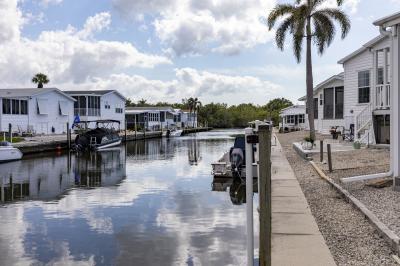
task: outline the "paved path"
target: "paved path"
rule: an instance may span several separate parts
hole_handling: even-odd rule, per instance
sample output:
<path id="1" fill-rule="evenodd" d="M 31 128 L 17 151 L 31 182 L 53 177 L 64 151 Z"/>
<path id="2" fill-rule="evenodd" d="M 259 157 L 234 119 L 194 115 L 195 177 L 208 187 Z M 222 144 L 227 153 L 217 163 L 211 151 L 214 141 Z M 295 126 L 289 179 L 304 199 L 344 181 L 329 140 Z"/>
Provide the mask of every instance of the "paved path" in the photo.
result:
<path id="1" fill-rule="evenodd" d="M 271 158 L 272 164 L 272 262 L 272 266 L 315 266 L 323 266 L 336 265 L 330 252 L 320 232 L 296 177 L 277 140 L 277 146 L 273 146 Z"/>

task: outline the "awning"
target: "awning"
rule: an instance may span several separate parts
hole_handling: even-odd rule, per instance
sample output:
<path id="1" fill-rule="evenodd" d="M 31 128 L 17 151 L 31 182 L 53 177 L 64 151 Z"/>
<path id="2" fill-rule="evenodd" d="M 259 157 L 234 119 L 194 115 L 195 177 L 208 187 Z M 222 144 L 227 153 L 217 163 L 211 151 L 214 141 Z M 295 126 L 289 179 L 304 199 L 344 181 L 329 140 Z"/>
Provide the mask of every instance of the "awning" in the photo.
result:
<path id="1" fill-rule="evenodd" d="M 48 99 L 44 99 L 38 98 L 37 101 L 38 110 L 38 114 L 43 115 L 47 115 L 48 113 L 48 108 L 47 110 L 48 103 Z"/>
<path id="2" fill-rule="evenodd" d="M 69 115 L 68 114 L 67 102 L 65 101 L 59 101 L 60 115 L 65 116 Z"/>

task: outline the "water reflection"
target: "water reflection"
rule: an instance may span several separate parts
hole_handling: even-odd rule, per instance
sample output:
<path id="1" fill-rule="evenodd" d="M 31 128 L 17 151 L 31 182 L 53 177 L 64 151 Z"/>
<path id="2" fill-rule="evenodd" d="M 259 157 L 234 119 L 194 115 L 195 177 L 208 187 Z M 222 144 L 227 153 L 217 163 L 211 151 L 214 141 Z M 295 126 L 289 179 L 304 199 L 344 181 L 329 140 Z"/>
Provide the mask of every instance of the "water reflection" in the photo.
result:
<path id="1" fill-rule="evenodd" d="M 0 265 L 244 265 L 246 256 L 245 245 L 245 206 L 233 205 L 225 194 L 211 191 L 210 163 L 220 157 L 232 144 L 231 132 L 218 131 L 168 140 L 159 139 L 129 143 L 118 150 L 78 156 L 42 156 L 0 166 L 1 187 L 10 189 L 3 194 L 4 202 L 0 207 L 1 226 L 0 231 Z M 244 201 L 239 197 L 238 202 Z"/>
<path id="2" fill-rule="evenodd" d="M 103 186 L 110 186 L 118 184 L 126 177 L 125 156 L 123 149 L 118 148 L 110 150 L 76 155 L 68 155 L 55 157 L 50 155 L 40 158 L 18 161 L 1 165 L 0 182 L 0 202 L 10 202 L 18 200 L 49 200 L 58 198 L 70 189 L 78 187 L 83 188 L 91 188 Z"/>
<path id="3" fill-rule="evenodd" d="M 246 203 L 246 183 L 245 179 L 235 178 L 219 177 L 215 177 L 213 178 L 212 187 L 212 191 L 224 192 L 228 192 L 229 189 L 229 193 L 230 199 L 233 205 L 240 205 Z M 258 192 L 258 188 L 257 179 L 253 179 L 253 192 L 256 193 Z"/>

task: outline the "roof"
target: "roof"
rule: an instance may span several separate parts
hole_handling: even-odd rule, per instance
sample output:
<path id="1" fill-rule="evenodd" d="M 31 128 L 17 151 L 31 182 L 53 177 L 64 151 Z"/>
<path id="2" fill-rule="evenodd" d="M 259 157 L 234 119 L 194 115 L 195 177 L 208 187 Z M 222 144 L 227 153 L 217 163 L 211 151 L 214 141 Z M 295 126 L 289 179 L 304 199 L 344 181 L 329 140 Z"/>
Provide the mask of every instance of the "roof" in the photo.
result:
<path id="1" fill-rule="evenodd" d="M 67 94 L 60 90 L 56 88 L 9 88 L 5 89 L 0 89 L 0 97 L 5 98 L 13 98 L 26 97 L 30 97 L 49 92 L 55 91 L 60 94 L 73 101 L 77 101 L 76 100 Z"/>
<path id="2" fill-rule="evenodd" d="M 400 24 L 400 12 L 396 12 L 396 13 L 390 15 L 382 18 L 378 20 L 373 23 L 376 26 L 389 27 L 393 26 L 397 24 Z"/>
<path id="3" fill-rule="evenodd" d="M 172 107 L 168 106 L 163 106 L 157 107 L 151 106 L 153 107 L 126 107 L 125 109 L 125 113 L 128 114 L 140 114 L 150 112 L 157 112 L 161 111 L 173 113 L 177 112 Z"/>
<path id="4" fill-rule="evenodd" d="M 303 114 L 305 113 L 305 109 L 306 109 L 305 105 L 294 105 L 290 106 L 281 110 L 280 115 L 281 115 L 286 111 L 288 111 L 292 109 L 302 109 L 302 112 L 298 112 L 288 113 L 291 114 Z"/>
<path id="5" fill-rule="evenodd" d="M 388 37 L 384 35 L 380 35 L 378 36 L 366 43 L 359 49 L 350 54 L 343 58 L 338 61 L 339 64 L 343 64 L 349 60 L 355 57 L 365 51 L 374 46 L 378 43 L 387 38 Z"/>
<path id="6" fill-rule="evenodd" d="M 168 106 L 153 106 L 149 107 L 126 107 L 126 110 L 139 111 L 174 111 L 174 109 L 172 107 Z"/>
<path id="7" fill-rule="evenodd" d="M 344 80 L 344 72 L 341 72 L 340 74 L 334 75 L 320 83 L 315 87 L 314 88 L 313 93 L 314 91 L 314 94 L 320 89 L 322 88 L 331 82 L 335 80 Z M 304 96 L 297 100 L 301 101 L 305 101 L 306 100 L 306 96 Z"/>
<path id="8" fill-rule="evenodd" d="M 116 90 L 84 90 L 86 91 L 80 90 L 72 90 L 68 91 L 63 91 L 67 94 L 75 96 L 81 95 L 98 96 L 103 96 L 111 93 L 115 93 L 119 96 L 124 100 L 126 100 L 126 98 L 120 93 Z"/>

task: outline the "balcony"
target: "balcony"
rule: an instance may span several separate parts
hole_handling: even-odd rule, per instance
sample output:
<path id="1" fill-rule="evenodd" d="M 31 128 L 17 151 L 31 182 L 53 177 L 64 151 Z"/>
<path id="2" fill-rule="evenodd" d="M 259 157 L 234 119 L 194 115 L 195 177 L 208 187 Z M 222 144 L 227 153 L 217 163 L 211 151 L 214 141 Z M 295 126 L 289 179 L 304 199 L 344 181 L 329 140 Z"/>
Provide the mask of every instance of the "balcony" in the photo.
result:
<path id="1" fill-rule="evenodd" d="M 384 85 L 382 84 L 383 85 L 378 85 L 376 86 L 375 95 L 376 96 L 375 101 L 375 109 L 382 110 L 390 109 L 390 93 L 391 85 L 389 84 Z"/>
<path id="2" fill-rule="evenodd" d="M 74 111 L 74 115 L 77 116 L 77 115 L 82 116 L 95 116 L 99 117 L 101 115 L 100 110 L 101 109 L 93 108 L 75 108 Z"/>

